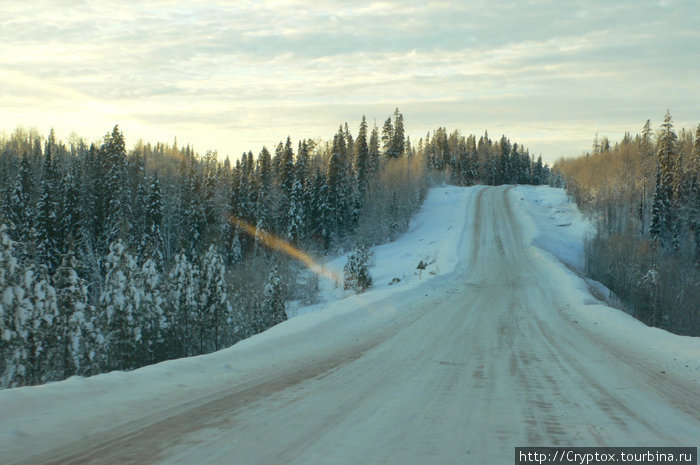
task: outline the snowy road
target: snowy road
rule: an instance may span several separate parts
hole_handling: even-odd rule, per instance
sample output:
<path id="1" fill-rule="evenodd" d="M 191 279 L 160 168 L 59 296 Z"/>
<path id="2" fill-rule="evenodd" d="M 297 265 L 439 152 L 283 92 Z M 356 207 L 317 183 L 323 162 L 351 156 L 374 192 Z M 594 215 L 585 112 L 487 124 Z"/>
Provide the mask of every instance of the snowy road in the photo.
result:
<path id="1" fill-rule="evenodd" d="M 14 444 L 6 444 L 10 463 L 73 464 L 91 463 L 244 464 L 267 463 L 399 463 L 512 463 L 514 446 L 558 445 L 589 446 L 697 446 L 700 441 L 700 383 L 672 372 L 663 373 L 643 356 L 571 317 L 569 289 L 558 287 L 552 266 L 530 245 L 521 216 L 515 213 L 519 201 L 507 187 L 481 189 L 468 204 L 470 218 L 460 246 L 461 260 L 455 271 L 350 312 L 329 318 L 313 326 L 230 353 L 250 363 L 237 363 L 229 378 L 212 380 L 210 387 L 175 386 L 159 393 L 160 407 L 135 406 L 132 421 L 108 427 L 109 414 L 87 419 L 81 435 L 56 447 L 39 444 L 21 449 L 21 433 Z M 275 351 L 275 344 L 288 348 L 283 355 Z"/>

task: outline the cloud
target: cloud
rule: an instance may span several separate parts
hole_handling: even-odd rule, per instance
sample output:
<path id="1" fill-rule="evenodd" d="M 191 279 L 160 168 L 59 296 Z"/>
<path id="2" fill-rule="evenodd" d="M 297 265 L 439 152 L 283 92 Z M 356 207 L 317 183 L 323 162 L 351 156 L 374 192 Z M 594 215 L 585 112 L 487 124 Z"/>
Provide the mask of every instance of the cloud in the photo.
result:
<path id="1" fill-rule="evenodd" d="M 549 158 L 589 148 L 573 136 L 577 130 L 586 141 L 604 124 L 633 130 L 644 120 L 670 107 L 680 121 L 690 121 L 700 110 L 697 81 L 700 65 L 694 45 L 700 37 L 695 25 L 700 12 L 694 0 L 672 2 L 636 1 L 570 3 L 547 0 L 523 2 L 494 1 L 351 2 L 284 0 L 227 2 L 125 1 L 117 5 L 106 1 L 39 0 L 7 4 L 0 25 L 2 71 L 0 75 L 0 127 L 10 131 L 17 124 L 46 127 L 73 124 L 66 133 L 105 124 L 102 134 L 118 119 L 126 132 L 131 120 L 137 137 L 190 137 L 198 146 L 235 154 L 251 148 L 240 144 L 287 137 L 330 136 L 340 122 L 358 120 L 364 112 L 381 118 L 400 105 L 416 135 L 439 126 L 469 125 L 463 132 L 490 127 L 528 137 L 530 149 L 542 151 Z"/>

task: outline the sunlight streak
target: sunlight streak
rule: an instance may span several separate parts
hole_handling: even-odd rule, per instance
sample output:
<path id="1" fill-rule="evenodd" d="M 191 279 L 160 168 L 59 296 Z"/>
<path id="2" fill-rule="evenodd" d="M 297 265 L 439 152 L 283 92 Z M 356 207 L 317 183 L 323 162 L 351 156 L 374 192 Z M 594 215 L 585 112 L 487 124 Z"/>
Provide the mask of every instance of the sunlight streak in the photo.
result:
<path id="1" fill-rule="evenodd" d="M 342 284 L 342 280 L 336 272 L 328 269 L 316 262 L 310 255 L 294 246 L 287 241 L 271 233 L 264 230 L 260 230 L 248 223 L 231 215 L 230 220 L 234 225 L 242 230 L 266 247 L 273 250 L 278 251 L 301 262 L 310 270 L 320 276 L 330 280 L 337 285 Z"/>

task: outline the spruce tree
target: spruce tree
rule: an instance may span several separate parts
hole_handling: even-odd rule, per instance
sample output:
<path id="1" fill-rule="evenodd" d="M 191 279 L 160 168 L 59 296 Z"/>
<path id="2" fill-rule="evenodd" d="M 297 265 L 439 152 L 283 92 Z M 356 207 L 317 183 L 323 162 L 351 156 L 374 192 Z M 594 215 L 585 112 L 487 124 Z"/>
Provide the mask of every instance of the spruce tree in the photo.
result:
<path id="1" fill-rule="evenodd" d="M 218 182 L 216 177 L 216 173 L 214 169 L 208 169 L 208 170 L 204 177 L 202 199 L 205 221 L 205 237 L 207 241 L 215 241 L 219 228 L 218 222 L 220 217 L 216 200 L 216 189 Z"/>
<path id="2" fill-rule="evenodd" d="M 657 160 L 660 177 L 660 184 L 665 193 L 666 197 L 670 199 L 672 195 L 673 178 L 676 153 L 677 136 L 674 130 L 671 115 L 667 110 L 660 132 L 657 151 Z"/>
<path id="3" fill-rule="evenodd" d="M 59 378 L 56 368 L 56 349 L 58 345 L 58 338 L 53 329 L 58 313 L 55 288 L 51 285 L 46 265 L 31 261 L 25 269 L 20 281 L 21 292 L 23 296 L 19 311 L 21 315 L 18 331 L 24 343 L 24 354 L 27 358 L 21 362 L 26 368 L 25 384 L 31 385 L 38 384 Z"/>
<path id="4" fill-rule="evenodd" d="M 80 195 L 81 188 L 80 183 L 80 173 L 77 164 L 63 177 L 60 189 L 63 195 L 59 204 L 59 226 L 60 232 L 59 237 L 62 242 L 60 249 L 64 254 L 68 249 L 68 242 L 72 242 L 76 238 L 80 238 L 83 230 L 83 214 Z"/>
<path id="5" fill-rule="evenodd" d="M 85 247 L 96 252 L 103 250 L 101 241 L 104 235 L 105 222 L 107 214 L 106 172 L 107 167 L 103 151 L 99 149 L 92 143 L 85 155 L 84 163 L 83 196 L 83 230 L 80 239 Z"/>
<path id="6" fill-rule="evenodd" d="M 358 194 L 361 203 L 363 203 L 368 187 L 371 164 L 369 147 L 367 139 L 367 124 L 365 116 L 363 115 L 356 143 L 355 171 Z"/>
<path id="7" fill-rule="evenodd" d="M 143 221 L 145 226 L 140 248 L 142 252 L 144 259 L 149 258 L 153 259 L 158 266 L 162 264 L 163 258 L 164 239 L 162 230 L 165 208 L 163 201 L 163 196 L 157 171 L 150 182 L 150 187 L 147 195 L 144 213 L 145 217 Z"/>
<path id="8" fill-rule="evenodd" d="M 396 240 L 400 231 L 400 216 L 398 200 L 397 192 L 394 190 L 389 207 L 389 216 L 390 220 L 389 229 L 389 240 L 392 241 Z"/>
<path id="9" fill-rule="evenodd" d="M 379 137 L 379 132 L 377 126 L 375 125 L 372 130 L 369 142 L 370 176 L 378 171 L 380 166 L 380 160 Z"/>
<path id="10" fill-rule="evenodd" d="M 653 243 L 658 243 L 662 241 L 664 232 L 666 228 L 666 218 L 665 211 L 668 207 L 668 199 L 662 185 L 660 172 L 657 168 L 656 183 L 656 187 L 654 193 L 652 205 L 651 220 L 649 228 L 649 235 Z"/>
<path id="11" fill-rule="evenodd" d="M 291 197 L 293 188 L 295 181 L 295 170 L 292 147 L 291 146 L 291 140 L 288 136 L 282 155 L 280 170 L 281 170 L 279 183 L 280 187 L 280 195 L 278 200 L 277 229 L 280 234 L 285 234 L 289 227 L 289 217 Z"/>
<path id="12" fill-rule="evenodd" d="M 369 264 L 372 258 L 372 251 L 366 246 L 362 245 L 357 247 L 349 257 L 344 269 L 344 289 L 355 289 L 360 292 L 364 292 L 368 288 L 372 286 L 372 277 L 369 268 Z"/>
<path id="13" fill-rule="evenodd" d="M 289 204 L 289 210 L 287 218 L 287 225 L 286 236 L 289 241 L 293 243 L 298 243 L 301 238 L 305 228 L 303 215 L 304 192 L 300 180 L 295 180 L 290 197 Z"/>
<path id="14" fill-rule="evenodd" d="M 121 370 L 134 368 L 140 360 L 137 353 L 137 348 L 141 343 L 142 316 L 140 307 L 142 290 L 137 287 L 137 263 L 119 238 L 109 248 L 110 252 L 106 259 L 106 267 L 107 271 L 103 293 L 100 298 L 101 309 L 106 318 L 106 355 L 108 368 Z"/>
<path id="15" fill-rule="evenodd" d="M 700 265 L 700 124 L 696 129 L 693 149 L 689 164 L 690 177 L 689 198 L 689 227 L 693 235 L 693 243 L 695 250 L 694 261 Z"/>
<path id="16" fill-rule="evenodd" d="M 243 257 L 242 254 L 242 248 L 241 243 L 239 239 L 239 234 L 235 234 L 231 247 L 231 263 L 235 265 L 241 262 Z M 257 233 L 256 235 L 256 245 L 257 243 Z M 263 229 L 255 229 L 258 231 Z"/>
<path id="17" fill-rule="evenodd" d="M 335 213 L 331 204 L 330 197 L 330 189 L 325 176 L 318 169 L 314 179 L 313 196 L 312 200 L 313 206 L 313 212 L 311 228 L 313 236 L 319 240 L 322 246 L 324 251 L 328 251 L 332 240 L 335 235 Z"/>
<path id="18" fill-rule="evenodd" d="M 203 201 L 202 182 L 201 176 L 198 172 L 194 160 L 192 160 L 188 169 L 186 177 L 184 180 L 183 193 L 181 198 L 182 206 L 182 216 L 180 220 L 182 236 L 181 245 L 192 258 L 198 254 L 203 242 L 207 224 L 206 219 L 205 209 Z M 242 203 L 246 204 L 247 200 Z"/>
<path id="19" fill-rule="evenodd" d="M 162 276 L 155 258 L 147 258 L 143 264 L 138 275 L 138 286 L 141 290 L 141 300 L 139 306 L 141 310 L 142 331 L 141 348 L 144 353 L 142 357 L 146 363 L 154 363 L 164 360 L 169 356 L 165 345 L 168 328 L 174 322 L 168 321 L 164 308 L 167 304 L 164 298 Z"/>
<path id="20" fill-rule="evenodd" d="M 272 158 L 272 170 L 273 178 L 275 182 L 279 182 L 280 175 L 284 163 L 283 159 L 285 155 L 285 151 L 283 143 L 279 142 L 275 149 L 275 154 Z"/>
<path id="21" fill-rule="evenodd" d="M 192 355 L 193 342 L 193 326 L 196 313 L 199 276 L 199 269 L 190 262 L 183 252 L 175 256 L 175 264 L 169 275 L 170 287 L 168 302 L 169 313 L 167 317 L 169 321 L 167 343 L 169 347 L 170 358 L 175 358 Z"/>
<path id="22" fill-rule="evenodd" d="M 335 234 L 340 232 L 345 221 L 345 207 L 343 195 L 343 181 L 344 183 L 342 160 L 339 153 L 333 152 L 328 164 L 327 185 L 324 201 L 327 205 L 324 214 L 329 213 L 333 216 L 325 219 L 327 228 Z"/>
<path id="23" fill-rule="evenodd" d="M 346 150 L 346 154 L 348 159 L 348 161 L 352 161 L 355 155 L 355 142 L 349 128 L 347 121 L 344 125 L 342 133 L 345 141 Z"/>
<path id="24" fill-rule="evenodd" d="M 256 230 L 262 231 L 270 228 L 271 216 L 275 214 L 272 210 L 272 197 L 273 193 L 272 178 L 272 164 L 270 154 L 267 148 L 263 147 L 257 162 L 256 174 L 258 189 L 255 208 Z M 254 249 L 257 251 L 260 245 L 257 236 L 256 237 Z"/>
<path id="25" fill-rule="evenodd" d="M 262 312 L 260 324 L 263 330 L 287 320 L 285 309 L 286 305 L 285 301 L 286 297 L 286 287 L 279 274 L 276 264 L 270 272 L 263 291 Z"/>
<path id="26" fill-rule="evenodd" d="M 17 249 L 20 244 L 11 239 L 8 226 L 0 223 L 0 387 L 12 387 L 24 384 L 27 369 L 26 364 L 26 354 L 25 325 L 26 315 L 24 303 L 24 294 L 20 286 L 23 271 L 20 260 L 21 251 Z"/>
<path id="27" fill-rule="evenodd" d="M 506 184 L 510 182 L 510 156 L 511 148 L 510 141 L 503 135 L 499 143 L 499 147 L 498 170 L 495 184 Z"/>
<path id="28" fill-rule="evenodd" d="M 38 263 L 45 264 L 50 272 L 54 271 L 58 264 L 59 256 L 59 241 L 57 236 L 58 210 L 56 189 L 55 184 L 58 180 L 56 170 L 52 159 L 51 144 L 47 143 L 47 149 L 44 158 L 40 187 L 40 198 L 37 206 L 35 222 L 35 229 L 36 259 Z"/>
<path id="29" fill-rule="evenodd" d="M 384 123 L 382 131 L 381 139 L 384 156 L 388 159 L 396 158 L 394 151 L 394 130 L 390 116 Z"/>
<path id="30" fill-rule="evenodd" d="M 32 169 L 28 156 L 22 156 L 18 173 L 13 187 L 8 198 L 3 206 L 4 215 L 12 226 L 11 232 L 14 240 L 25 241 L 29 239 L 34 219 L 34 208 L 32 199 L 34 187 L 34 183 Z"/>
<path id="31" fill-rule="evenodd" d="M 90 330 L 93 325 L 92 311 L 88 303 L 88 296 L 87 285 L 84 280 L 80 279 L 76 271 L 76 264 L 72 244 L 69 244 L 67 252 L 63 255 L 61 264 L 53 277 L 53 283 L 56 293 L 58 316 L 54 325 L 54 330 L 58 335 L 58 354 L 62 379 L 78 373 L 82 374 L 91 372 L 91 353 L 92 335 Z"/>
<path id="32" fill-rule="evenodd" d="M 405 139 L 404 118 L 397 107 L 394 113 L 394 119 L 393 130 L 391 138 L 391 158 L 399 158 L 404 155 L 405 147 Z"/>
<path id="33" fill-rule="evenodd" d="M 675 219 L 672 207 L 674 176 L 674 165 L 676 161 L 676 154 L 677 136 L 674 130 L 671 115 L 667 110 L 661 129 L 658 142 L 657 153 L 657 184 L 658 196 L 655 191 L 652 217 L 656 214 L 661 215 L 661 221 L 656 222 L 662 226 L 660 236 L 662 239 L 668 235 L 674 227 Z"/>
<path id="34" fill-rule="evenodd" d="M 222 260 L 212 244 L 204 257 L 200 281 L 199 304 L 199 322 L 199 345 L 200 353 L 212 350 L 218 350 L 223 347 L 224 337 L 228 330 L 228 321 L 229 317 L 225 276 L 225 268 Z"/>
<path id="35" fill-rule="evenodd" d="M 309 151 L 309 143 L 305 140 L 299 144 L 295 169 L 296 174 L 296 178 L 301 184 L 301 216 L 303 227 L 301 234 L 304 238 L 309 236 L 309 219 L 312 207 L 311 204 L 312 191 L 310 171 L 310 165 L 311 161 Z"/>
<path id="36" fill-rule="evenodd" d="M 127 165 L 127 179 L 130 185 L 129 190 L 132 194 L 129 199 L 129 207 L 131 216 L 129 219 L 130 228 L 127 242 L 131 244 L 139 244 L 138 249 L 138 263 L 143 264 L 143 252 L 141 243 L 146 231 L 145 218 L 146 214 L 145 210 L 150 186 L 150 180 L 145 171 L 145 157 L 138 149 L 128 158 Z"/>
<path id="37" fill-rule="evenodd" d="M 131 228 L 129 221 L 131 214 L 128 200 L 130 193 L 128 189 L 126 152 L 124 136 L 116 125 L 111 134 L 106 135 L 101 149 L 106 163 L 106 184 L 99 187 L 105 190 L 106 198 L 106 210 L 104 238 L 104 243 L 109 244 L 120 238 L 125 239 Z"/>
<path id="38" fill-rule="evenodd" d="M 259 155 L 257 165 L 258 175 L 260 182 L 261 186 L 263 186 L 268 194 L 271 190 L 272 178 L 272 161 L 270 153 L 266 147 L 263 147 Z"/>

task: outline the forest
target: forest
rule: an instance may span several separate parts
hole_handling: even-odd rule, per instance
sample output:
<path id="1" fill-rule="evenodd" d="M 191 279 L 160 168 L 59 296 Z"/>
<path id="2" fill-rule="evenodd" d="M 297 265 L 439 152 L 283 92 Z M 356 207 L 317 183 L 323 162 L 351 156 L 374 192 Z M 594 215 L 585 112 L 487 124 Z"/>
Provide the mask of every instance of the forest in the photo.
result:
<path id="1" fill-rule="evenodd" d="M 549 182 L 550 168 L 504 136 L 493 142 L 486 133 L 478 137 L 439 127 L 413 145 L 406 135 L 403 114 L 397 109 L 381 126 L 370 129 L 364 116 L 354 137 L 347 123 L 341 125 L 331 141 L 300 139 L 295 145 L 289 137 L 270 150 L 264 146 L 256 157 L 249 151 L 233 161 L 209 150 L 201 156 L 189 145 L 137 142 L 129 150 L 117 125 L 100 141 L 90 143 L 75 135 L 66 142 L 57 139 L 52 129 L 45 138 L 36 130 L 16 129 L 11 135 L 0 137 L 0 388 L 39 384 L 76 375 L 87 376 L 114 370 L 128 370 L 170 359 L 207 353 L 224 348 L 285 320 L 288 301 L 314 302 L 320 277 L 306 270 L 299 253 L 317 262 L 355 249 L 352 260 L 367 256 L 372 246 L 392 240 L 405 231 L 431 185 L 447 182 L 459 185 L 520 183 L 537 184 Z M 371 284 L 371 277 L 365 275 L 344 284 L 360 292 Z"/>
<path id="2" fill-rule="evenodd" d="M 626 133 L 622 140 L 612 145 L 607 138 L 595 139 L 591 152 L 579 158 L 558 160 L 553 167 L 553 176 L 563 181 L 569 194 L 581 209 L 594 220 L 597 232 L 585 242 L 586 274 L 603 283 L 621 299 L 624 309 L 648 325 L 660 327 L 678 334 L 700 336 L 700 125 L 694 132 L 682 129 L 677 134 L 668 111 L 659 129 L 654 132 L 648 119 L 639 135 Z"/>

